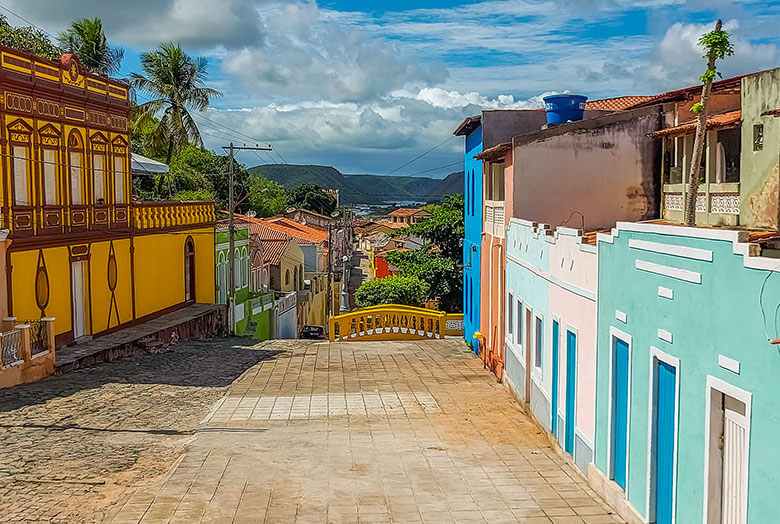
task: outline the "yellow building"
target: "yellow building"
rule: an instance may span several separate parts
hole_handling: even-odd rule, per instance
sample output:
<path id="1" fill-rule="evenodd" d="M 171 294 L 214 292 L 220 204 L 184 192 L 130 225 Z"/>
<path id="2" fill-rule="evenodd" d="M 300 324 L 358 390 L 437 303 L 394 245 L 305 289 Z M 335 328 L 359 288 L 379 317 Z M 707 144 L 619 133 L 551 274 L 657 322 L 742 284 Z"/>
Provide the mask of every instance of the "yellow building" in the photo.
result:
<path id="1" fill-rule="evenodd" d="M 128 125 L 130 110 L 127 84 L 87 73 L 73 55 L 64 55 L 60 61 L 50 61 L 0 46 L 0 84 L 0 149 L 2 153 L 2 226 L 10 231 L 6 256 L 7 276 L 7 313 L 22 322 L 53 316 L 56 346 L 105 334 L 152 318 L 194 302 L 214 303 L 214 205 L 206 202 L 133 202 Z"/>

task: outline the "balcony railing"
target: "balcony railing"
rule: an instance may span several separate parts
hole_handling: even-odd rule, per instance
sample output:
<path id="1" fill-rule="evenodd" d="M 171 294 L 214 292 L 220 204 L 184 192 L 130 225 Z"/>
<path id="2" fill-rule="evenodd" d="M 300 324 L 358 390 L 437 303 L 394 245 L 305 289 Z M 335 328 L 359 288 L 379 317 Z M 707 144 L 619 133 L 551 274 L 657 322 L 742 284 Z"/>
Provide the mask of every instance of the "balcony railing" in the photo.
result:
<path id="1" fill-rule="evenodd" d="M 99 231 L 161 230 L 183 226 L 209 225 L 215 222 L 214 202 L 202 201 L 147 201 L 128 204 L 102 204 L 74 205 L 63 207 L 49 206 L 38 208 L 31 206 L 2 207 L 2 227 L 10 229 L 12 238 L 19 238 L 72 233 L 80 233 L 92 230 Z"/>
<path id="2" fill-rule="evenodd" d="M 203 201 L 163 201 L 161 202 L 137 202 L 132 205 L 133 221 L 133 227 L 137 230 L 162 229 L 180 226 L 205 224 L 209 224 L 215 221 L 214 203 Z"/>
<path id="3" fill-rule="evenodd" d="M 35 321 L 31 324 L 16 324 L 16 317 L 5 317 L 0 322 L 0 388 L 40 379 L 54 372 L 55 346 L 54 348 L 54 318 L 43 318 Z"/>

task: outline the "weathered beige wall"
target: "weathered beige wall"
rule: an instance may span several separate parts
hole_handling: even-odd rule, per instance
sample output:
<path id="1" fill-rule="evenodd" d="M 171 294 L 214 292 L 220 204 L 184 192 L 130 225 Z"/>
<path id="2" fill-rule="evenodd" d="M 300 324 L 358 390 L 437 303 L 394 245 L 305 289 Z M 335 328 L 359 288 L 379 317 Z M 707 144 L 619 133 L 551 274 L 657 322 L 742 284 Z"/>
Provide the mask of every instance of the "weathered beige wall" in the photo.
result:
<path id="1" fill-rule="evenodd" d="M 633 221 L 657 218 L 659 205 L 660 143 L 646 136 L 660 127 L 660 108 L 655 106 L 579 122 L 569 123 L 530 135 L 514 138 L 514 181 L 512 189 L 512 213 L 515 217 L 556 226 L 564 223 L 575 210 L 583 214 L 585 229 L 590 230 L 611 227 L 619 220 Z M 582 222 L 576 213 L 566 225 L 578 229 Z"/>
<path id="2" fill-rule="evenodd" d="M 780 203 L 780 117 L 772 116 L 760 116 L 765 112 L 780 108 L 780 68 L 745 77 L 741 83 L 742 105 L 742 120 L 740 182 L 741 205 L 740 224 L 749 227 L 778 229 L 778 218 Z M 763 150 L 753 152 L 753 129 L 755 124 L 763 124 L 764 128 Z"/>

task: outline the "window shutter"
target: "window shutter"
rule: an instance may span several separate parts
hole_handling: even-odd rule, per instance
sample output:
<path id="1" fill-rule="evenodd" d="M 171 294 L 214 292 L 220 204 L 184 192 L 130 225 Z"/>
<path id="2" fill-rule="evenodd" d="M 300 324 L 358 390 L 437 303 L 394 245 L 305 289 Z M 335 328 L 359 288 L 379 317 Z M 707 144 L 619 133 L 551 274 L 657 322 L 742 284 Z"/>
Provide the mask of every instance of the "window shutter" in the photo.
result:
<path id="1" fill-rule="evenodd" d="M 44 201 L 46 205 L 58 205 L 57 197 L 56 162 L 56 155 L 55 150 L 47 149 L 43 151 L 43 165 L 44 183 L 45 199 Z"/>
<path id="2" fill-rule="evenodd" d="M 125 177 L 124 158 L 119 156 L 114 158 L 115 195 L 115 203 L 119 204 L 124 203 L 125 185 Z"/>
<path id="3" fill-rule="evenodd" d="M 77 205 L 83 204 L 83 199 L 82 195 L 83 191 L 82 187 L 81 164 L 81 153 L 75 152 L 70 152 L 70 169 L 71 191 L 71 196 L 72 204 Z"/>
<path id="4" fill-rule="evenodd" d="M 28 188 L 28 173 L 27 148 L 22 146 L 13 146 L 12 151 L 13 157 L 15 200 L 15 204 L 23 206 L 29 205 Z"/>
<path id="5" fill-rule="evenodd" d="M 94 154 L 93 157 L 94 185 L 94 197 L 96 204 L 99 199 L 105 199 L 104 190 L 104 160 L 102 155 L 98 154 Z"/>

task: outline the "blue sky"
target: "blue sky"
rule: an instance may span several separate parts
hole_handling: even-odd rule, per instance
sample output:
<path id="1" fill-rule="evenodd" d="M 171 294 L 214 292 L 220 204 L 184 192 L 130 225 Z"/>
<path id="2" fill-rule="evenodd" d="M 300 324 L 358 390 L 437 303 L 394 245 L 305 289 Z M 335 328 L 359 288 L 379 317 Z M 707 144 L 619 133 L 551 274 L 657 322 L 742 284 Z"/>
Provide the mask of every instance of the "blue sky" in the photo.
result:
<path id="1" fill-rule="evenodd" d="M 450 137 L 457 123 L 484 108 L 540 108 L 543 94 L 566 91 L 577 92 L 593 98 L 657 93 L 695 84 L 704 64 L 695 42 L 720 16 L 735 42 L 736 54 L 721 65 L 724 76 L 780 66 L 780 1 L 662 0 L 497 0 L 478 2 L 419 1 L 367 2 L 331 0 L 318 3 L 271 0 L 139 0 L 113 5 L 102 0 L 2 0 L 1 4 L 55 34 L 77 16 L 101 16 L 110 40 L 127 50 L 123 72 L 137 71 L 139 54 L 168 39 L 180 42 L 190 53 L 209 58 L 210 83 L 224 93 L 200 122 L 207 147 L 215 149 L 231 140 L 250 143 L 249 137 L 274 145 L 287 162 L 332 165 L 346 173 L 387 173 Z M 462 138 L 453 138 L 431 153 L 396 173 L 445 176 L 462 156 Z M 245 154 L 240 160 L 249 165 L 271 161 L 264 155 Z M 21 25 L 11 14 L 8 21 Z"/>

